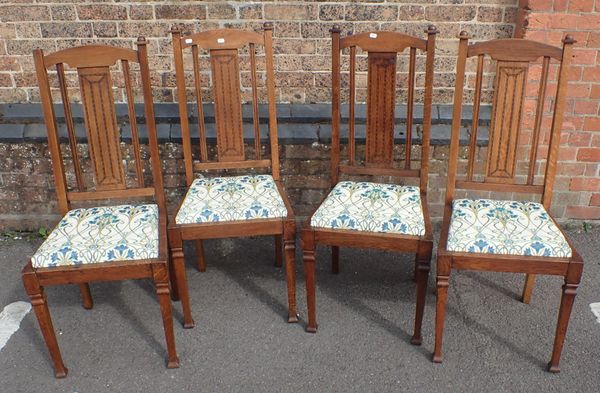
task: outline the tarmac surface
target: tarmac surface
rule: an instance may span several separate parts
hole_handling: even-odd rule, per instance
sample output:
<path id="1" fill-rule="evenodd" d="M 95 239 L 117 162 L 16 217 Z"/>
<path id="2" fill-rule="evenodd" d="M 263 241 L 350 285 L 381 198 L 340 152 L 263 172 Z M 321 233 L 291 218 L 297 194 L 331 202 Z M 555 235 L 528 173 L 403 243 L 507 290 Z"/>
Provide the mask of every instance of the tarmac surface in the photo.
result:
<path id="1" fill-rule="evenodd" d="M 552 374 L 544 371 L 551 353 L 562 284 L 561 278 L 539 276 L 531 304 L 525 305 L 518 301 L 525 276 L 499 273 L 454 272 L 451 278 L 444 342 L 444 363 L 432 364 L 435 305 L 435 265 L 433 261 L 423 324 L 423 346 L 410 346 L 414 314 L 415 285 L 412 280 L 413 255 L 342 248 L 339 275 L 330 274 L 329 251 L 325 246 L 317 251 L 317 317 L 320 328 L 316 334 L 305 333 L 306 307 L 300 250 L 297 254 L 299 324 L 286 324 L 286 289 L 283 269 L 274 267 L 273 238 L 231 239 L 205 242 L 208 271 L 200 274 L 194 266 L 193 247 L 187 247 L 187 273 L 196 328 L 183 330 L 180 303 L 174 303 L 175 333 L 181 368 L 170 370 L 165 367 L 166 350 L 160 313 L 152 284 L 148 281 L 91 284 L 95 305 L 91 311 L 82 308 L 77 286 L 51 287 L 46 290 L 63 358 L 70 374 L 64 379 L 56 379 L 33 311 L 28 313 L 0 353 L 0 392 L 366 392 L 600 392 L 600 325 L 590 308 L 590 303 L 600 302 L 600 227 L 588 232 L 569 230 L 570 236 L 586 263 L 561 360 L 561 374 Z M 7 240 L 0 242 L 0 309 L 15 301 L 28 301 L 20 280 L 20 270 L 41 241 Z"/>

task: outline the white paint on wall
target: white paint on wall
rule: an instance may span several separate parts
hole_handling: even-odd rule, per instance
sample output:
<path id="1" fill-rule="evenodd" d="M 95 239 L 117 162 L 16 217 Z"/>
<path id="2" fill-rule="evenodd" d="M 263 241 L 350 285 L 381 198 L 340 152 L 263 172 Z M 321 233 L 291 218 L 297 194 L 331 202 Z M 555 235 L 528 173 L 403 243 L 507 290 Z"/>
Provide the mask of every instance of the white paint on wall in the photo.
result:
<path id="1" fill-rule="evenodd" d="M 597 319 L 597 322 L 600 323 L 600 302 L 595 302 L 597 303 L 592 303 L 590 304 L 590 308 L 592 312 Z"/>
<path id="2" fill-rule="evenodd" d="M 0 351 L 4 347 L 10 338 L 18 329 L 22 320 L 31 309 L 31 305 L 29 302 L 17 301 L 6 306 L 0 314 Z"/>

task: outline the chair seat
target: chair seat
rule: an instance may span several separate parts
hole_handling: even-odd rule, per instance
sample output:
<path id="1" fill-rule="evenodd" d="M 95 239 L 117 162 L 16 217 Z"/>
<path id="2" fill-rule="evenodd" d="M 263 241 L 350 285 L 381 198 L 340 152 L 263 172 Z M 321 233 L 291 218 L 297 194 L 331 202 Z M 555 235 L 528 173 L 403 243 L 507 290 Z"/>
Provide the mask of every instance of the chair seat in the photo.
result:
<path id="1" fill-rule="evenodd" d="M 317 228 L 340 229 L 368 232 L 390 233 L 421 236 L 425 234 L 425 227 L 419 187 L 367 182 L 342 181 L 335 186 L 311 218 L 311 226 Z"/>
<path id="2" fill-rule="evenodd" d="M 32 264 L 34 268 L 64 266 L 157 258 L 159 254 L 158 213 L 158 206 L 154 204 L 145 205 L 124 205 L 74 209 L 70 211 L 65 215 L 36 252 L 32 258 Z"/>
<path id="3" fill-rule="evenodd" d="M 242 176 L 205 178 L 198 178 L 192 183 L 176 216 L 175 220 L 176 224 L 186 224 L 233 221 L 262 219 L 287 217 L 287 210 L 283 200 L 271 175 L 246 175 Z"/>
<path id="4" fill-rule="evenodd" d="M 540 203 L 530 202 L 521 202 L 505 200 L 472 199 L 458 199 L 453 201 L 453 208 L 447 244 L 447 251 L 475 253 L 501 254 L 531 256 L 560 257 L 571 257 L 572 251 L 565 238 L 545 209 Z"/>

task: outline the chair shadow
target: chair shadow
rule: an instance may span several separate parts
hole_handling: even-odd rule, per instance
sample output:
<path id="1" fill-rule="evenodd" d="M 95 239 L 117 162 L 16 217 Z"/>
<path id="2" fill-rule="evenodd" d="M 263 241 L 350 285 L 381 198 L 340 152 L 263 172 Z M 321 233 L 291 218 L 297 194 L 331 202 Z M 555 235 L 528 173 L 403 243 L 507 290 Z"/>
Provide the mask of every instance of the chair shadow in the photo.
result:
<path id="1" fill-rule="evenodd" d="M 520 294 L 515 292 L 488 279 L 480 274 L 470 271 L 462 271 L 461 274 L 462 275 L 480 283 L 481 284 L 488 287 L 493 290 L 510 298 L 520 301 Z"/>

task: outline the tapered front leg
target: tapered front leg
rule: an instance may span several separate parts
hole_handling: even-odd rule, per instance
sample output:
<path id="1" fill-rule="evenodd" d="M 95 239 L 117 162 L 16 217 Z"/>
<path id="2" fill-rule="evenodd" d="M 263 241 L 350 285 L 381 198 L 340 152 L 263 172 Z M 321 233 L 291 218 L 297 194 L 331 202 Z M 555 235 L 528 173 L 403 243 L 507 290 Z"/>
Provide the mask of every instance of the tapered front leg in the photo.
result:
<path id="1" fill-rule="evenodd" d="M 53 363 L 55 378 L 63 378 L 67 376 L 68 371 L 63 362 L 49 310 L 47 304 L 47 300 L 43 289 L 40 285 L 36 275 L 29 263 L 23 270 L 22 275 L 23 284 L 28 295 L 37 318 L 40 328 Z"/>
<path id="2" fill-rule="evenodd" d="M 275 249 L 275 266 L 277 267 L 281 267 L 282 265 L 283 257 L 282 252 L 283 246 L 283 239 L 282 235 L 275 235 L 274 237 Z M 295 234 L 295 230 L 294 228 L 294 232 Z"/>
<path id="3" fill-rule="evenodd" d="M 521 301 L 526 304 L 529 304 L 531 299 L 532 293 L 535 286 L 535 275 L 533 274 L 527 274 L 522 294 Z"/>
<path id="4" fill-rule="evenodd" d="M 169 286 L 168 269 L 165 263 L 154 263 L 152 266 L 153 277 L 160 306 L 166 340 L 168 357 L 167 368 L 179 368 L 179 360 L 177 356 L 175 342 L 173 327 L 173 321 Z"/>
<path id="5" fill-rule="evenodd" d="M 433 358 L 433 362 L 440 363 L 442 362 L 442 342 L 445 317 L 450 274 L 451 268 L 451 262 L 449 258 L 438 256 L 437 269 L 437 275 L 436 279 L 437 287 L 436 313 L 435 328 L 435 342 Z"/>
<path id="6" fill-rule="evenodd" d="M 555 373 L 560 372 L 559 363 L 569 322 L 571 313 L 581 276 L 583 263 L 571 262 L 568 271 L 562 290 L 562 294 L 556 330 L 552 356 L 548 366 L 548 371 Z"/>
<path id="7" fill-rule="evenodd" d="M 307 309 L 308 317 L 308 324 L 305 331 L 312 333 L 316 333 L 317 329 L 316 314 L 315 264 L 315 249 L 314 234 L 310 228 L 302 231 L 302 239 L 303 261 L 305 277 Z"/>
<path id="8" fill-rule="evenodd" d="M 286 269 L 286 275 L 288 294 L 288 323 L 294 323 L 298 322 L 298 318 L 296 302 L 296 288 L 295 253 L 295 244 L 296 226 L 294 220 L 287 220 L 284 224 L 284 245 Z"/>
<path id="9" fill-rule="evenodd" d="M 416 267 L 416 306 L 413 337 L 411 339 L 411 343 L 414 345 L 421 345 L 422 341 L 421 331 L 428 281 L 428 277 L 430 269 L 430 265 L 433 243 L 422 241 L 419 245 L 419 249 L 416 258 L 417 262 Z"/>
<path id="10" fill-rule="evenodd" d="M 82 303 L 84 308 L 89 310 L 93 308 L 93 300 L 91 294 L 90 288 L 88 283 L 84 283 L 79 285 L 81 297 L 82 297 Z"/>
<path id="11" fill-rule="evenodd" d="M 206 262 L 203 247 L 203 242 L 201 239 L 197 239 L 196 241 L 195 239 L 195 246 L 197 262 L 197 269 L 201 272 L 205 272 L 206 270 Z"/>
<path id="12" fill-rule="evenodd" d="M 333 274 L 339 274 L 339 246 L 331 246 L 332 265 L 331 269 Z"/>
<path id="13" fill-rule="evenodd" d="M 178 290 L 178 296 L 181 302 L 184 318 L 183 328 L 193 328 L 195 324 L 191 314 L 191 310 L 189 296 L 184 260 L 183 245 L 181 234 L 178 230 L 169 230 L 169 239 L 171 254 L 170 262 L 172 265 L 171 271 L 174 273 L 171 278 L 171 282 L 175 281 L 175 285 Z"/>

